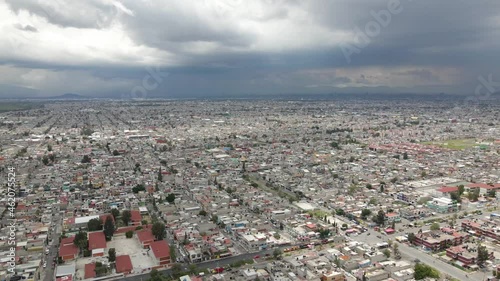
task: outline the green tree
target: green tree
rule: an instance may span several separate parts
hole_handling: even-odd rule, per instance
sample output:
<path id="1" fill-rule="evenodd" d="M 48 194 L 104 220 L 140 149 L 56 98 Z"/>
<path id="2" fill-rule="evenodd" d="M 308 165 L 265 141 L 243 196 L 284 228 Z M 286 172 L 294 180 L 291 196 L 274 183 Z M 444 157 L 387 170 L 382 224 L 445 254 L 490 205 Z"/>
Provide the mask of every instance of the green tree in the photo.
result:
<path id="1" fill-rule="evenodd" d="M 173 193 L 169 193 L 166 198 L 167 202 L 171 204 L 174 203 L 175 199 L 175 194 Z"/>
<path id="2" fill-rule="evenodd" d="M 112 210 L 111 208 L 111 213 L 115 221 L 117 221 L 118 216 L 119 218 L 120 213 L 118 209 L 114 208 Z"/>
<path id="3" fill-rule="evenodd" d="M 87 232 L 79 231 L 75 236 L 73 244 L 78 247 L 81 253 L 83 250 L 83 249 L 87 248 L 88 244 Z"/>
<path id="4" fill-rule="evenodd" d="M 456 192 L 451 192 L 450 195 L 451 200 L 458 202 L 456 203 L 461 203 L 461 197 L 458 191 Z"/>
<path id="5" fill-rule="evenodd" d="M 44 155 L 42 158 L 42 163 L 46 166 L 49 164 L 49 160 L 48 156 Z"/>
<path id="6" fill-rule="evenodd" d="M 343 216 L 345 215 L 345 211 L 342 209 L 336 209 L 336 215 Z"/>
<path id="7" fill-rule="evenodd" d="M 416 239 L 416 235 L 412 232 L 411 231 L 408 235 L 408 240 L 410 243 L 414 243 L 415 239 Z"/>
<path id="8" fill-rule="evenodd" d="M 116 253 L 115 248 L 110 248 L 108 251 L 108 261 L 111 262 L 115 262 L 116 260 Z"/>
<path id="9" fill-rule="evenodd" d="M 128 224 L 131 220 L 131 212 L 128 210 L 124 210 L 123 212 L 122 210 L 121 218 L 125 226 L 128 226 Z"/>
<path id="10" fill-rule="evenodd" d="M 440 230 L 440 224 L 436 222 L 435 222 L 430 226 L 430 230 L 431 230 L 435 231 Z"/>
<path id="11" fill-rule="evenodd" d="M 489 260 L 489 254 L 487 248 L 483 245 L 479 245 L 477 249 L 477 264 L 481 267 L 483 267 L 485 262 L 488 260 Z"/>
<path id="12" fill-rule="evenodd" d="M 87 227 L 88 231 L 93 231 L 102 230 L 103 225 L 102 224 L 101 220 L 98 218 L 94 218 L 96 219 L 92 219 L 87 223 Z"/>
<path id="13" fill-rule="evenodd" d="M 388 249 L 385 249 L 383 252 L 383 253 L 388 259 L 390 257 L 391 253 L 392 252 Z"/>
<path id="14" fill-rule="evenodd" d="M 129 239 L 133 237 L 134 232 L 131 230 L 129 232 L 128 230 L 125 234 L 127 239 L 128 237 Z"/>
<path id="15" fill-rule="evenodd" d="M 165 226 L 163 223 L 157 222 L 153 224 L 152 229 L 152 234 L 155 236 L 156 240 L 163 240 L 164 236 L 165 238 L 166 232 Z"/>
<path id="16" fill-rule="evenodd" d="M 367 217 L 371 215 L 372 211 L 371 213 L 371 210 L 367 209 L 363 209 L 361 213 L 361 218 L 364 220 L 366 220 Z"/>
<path id="17" fill-rule="evenodd" d="M 157 178 L 159 182 L 162 182 L 163 181 L 162 170 L 161 172 L 161 168 L 160 166 L 158 173 L 158 177 Z"/>
<path id="18" fill-rule="evenodd" d="M 207 214 L 208 213 L 204 210 L 201 210 L 199 213 L 200 216 L 206 216 Z"/>
<path id="19" fill-rule="evenodd" d="M 463 193 L 465 192 L 465 189 L 464 185 L 459 185 L 458 188 L 458 193 L 460 196 L 464 194 Z"/>
<path id="20" fill-rule="evenodd" d="M 281 249 L 277 248 L 273 251 L 273 255 L 275 259 L 279 259 L 277 258 L 281 257 L 282 253 Z"/>
<path id="21" fill-rule="evenodd" d="M 88 155 L 84 155 L 81 161 L 81 163 L 91 163 L 91 159 Z"/>
<path id="22" fill-rule="evenodd" d="M 414 268 L 414 278 L 417 280 L 421 280 L 429 277 L 430 278 L 438 279 L 440 277 L 439 272 L 431 267 L 421 263 L 417 263 Z"/>
<path id="23" fill-rule="evenodd" d="M 106 218 L 103 231 L 107 241 L 111 240 L 115 230 L 115 228 L 111 214 L 110 216 L 109 214 Z"/>
<path id="24" fill-rule="evenodd" d="M 373 217 L 373 220 L 377 225 L 382 226 L 385 224 L 386 219 L 385 212 L 383 210 L 379 210 L 377 214 Z"/>
<path id="25" fill-rule="evenodd" d="M 132 188 L 133 193 L 137 193 L 136 194 L 140 192 L 140 191 L 144 191 L 146 190 L 144 185 L 140 184 L 136 185 L 136 186 Z"/>

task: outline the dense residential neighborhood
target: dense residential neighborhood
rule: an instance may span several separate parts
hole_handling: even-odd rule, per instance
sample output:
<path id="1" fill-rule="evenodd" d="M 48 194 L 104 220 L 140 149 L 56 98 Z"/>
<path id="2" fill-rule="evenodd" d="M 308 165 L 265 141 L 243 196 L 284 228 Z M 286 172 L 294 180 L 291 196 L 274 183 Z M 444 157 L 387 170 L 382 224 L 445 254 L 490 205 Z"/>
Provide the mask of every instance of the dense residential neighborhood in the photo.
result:
<path id="1" fill-rule="evenodd" d="M 15 173 L 15 205 L 5 195 L 0 202 L 3 211 L 0 234 L 0 280 L 243 280 L 402 281 L 429 278 L 440 280 L 497 280 L 500 276 L 500 128 L 498 107 L 486 106 L 480 111 L 467 108 L 442 110 L 446 102 L 382 101 L 163 101 L 110 101 L 55 101 L 38 108 L 0 113 L 0 159 L 2 174 Z M 9 257 L 11 242 L 15 240 L 15 257 Z M 10 186 L 3 184 L 2 193 L 8 195 Z"/>

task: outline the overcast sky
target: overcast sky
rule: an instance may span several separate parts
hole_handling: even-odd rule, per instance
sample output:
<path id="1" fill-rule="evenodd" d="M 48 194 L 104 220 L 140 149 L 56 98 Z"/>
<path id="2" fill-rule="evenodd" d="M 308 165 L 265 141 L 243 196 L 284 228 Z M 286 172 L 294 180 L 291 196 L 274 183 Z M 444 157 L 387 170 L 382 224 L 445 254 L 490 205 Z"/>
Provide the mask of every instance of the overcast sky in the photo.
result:
<path id="1" fill-rule="evenodd" d="M 443 93 L 473 94 L 480 76 L 492 75 L 494 81 L 500 81 L 500 0 L 402 0 L 398 5 L 397 0 L 124 0 L 0 0 L 0 97 L 48 96 L 72 93 L 90 96 L 188 97 L 192 96 L 300 93 L 394 93 Z"/>

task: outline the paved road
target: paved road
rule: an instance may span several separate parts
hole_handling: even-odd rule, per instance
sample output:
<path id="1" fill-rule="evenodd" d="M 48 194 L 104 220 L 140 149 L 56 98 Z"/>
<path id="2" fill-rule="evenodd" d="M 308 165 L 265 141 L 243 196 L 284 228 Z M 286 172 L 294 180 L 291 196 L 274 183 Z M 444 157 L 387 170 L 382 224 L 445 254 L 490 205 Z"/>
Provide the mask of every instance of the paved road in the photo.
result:
<path id="1" fill-rule="evenodd" d="M 50 235 L 49 240 L 52 239 L 52 246 L 47 246 L 50 250 L 49 254 L 45 256 L 44 260 L 47 262 L 47 267 L 42 272 L 41 276 L 41 280 L 48 281 L 53 281 L 55 274 L 53 264 L 53 259 L 57 257 L 58 255 L 59 234 L 61 230 L 61 218 L 58 212 L 54 217 L 55 221 L 52 222 L 51 227 L 52 229 Z"/>
<path id="2" fill-rule="evenodd" d="M 266 250 L 253 253 L 248 253 L 236 256 L 233 256 L 217 260 L 212 260 L 195 264 L 198 270 L 201 270 L 218 267 L 225 267 L 232 263 L 239 261 L 248 260 L 253 259 L 258 254 L 261 258 L 267 254 L 272 255 L 275 248 L 272 249 Z M 121 278 L 120 280 L 133 281 L 145 281 L 150 277 L 150 273 L 146 274 L 131 276 L 125 278 Z M 161 270 L 161 273 L 168 276 L 172 274 L 171 269 Z M 184 271 L 188 271 L 188 266 L 184 266 Z M 279 248 L 283 249 L 291 246 L 284 246 Z"/>
<path id="3" fill-rule="evenodd" d="M 440 271 L 442 273 L 450 276 L 459 280 L 483 280 L 484 273 L 480 272 L 473 273 L 469 274 L 459 269 L 436 258 L 431 255 L 412 247 L 406 245 L 398 242 L 401 255 L 411 261 L 418 258 L 421 262 L 433 267 Z M 357 236 L 352 236 L 351 239 L 355 241 L 362 242 L 367 242 L 370 244 L 374 244 L 378 243 L 385 242 L 390 239 L 394 241 L 395 235 L 390 235 L 390 236 L 379 233 L 370 229 L 364 233 Z M 417 227 L 413 229 L 408 229 L 408 232 L 416 232 Z M 376 237 L 380 236 L 381 238 Z M 400 235 L 402 234 L 395 234 Z"/>

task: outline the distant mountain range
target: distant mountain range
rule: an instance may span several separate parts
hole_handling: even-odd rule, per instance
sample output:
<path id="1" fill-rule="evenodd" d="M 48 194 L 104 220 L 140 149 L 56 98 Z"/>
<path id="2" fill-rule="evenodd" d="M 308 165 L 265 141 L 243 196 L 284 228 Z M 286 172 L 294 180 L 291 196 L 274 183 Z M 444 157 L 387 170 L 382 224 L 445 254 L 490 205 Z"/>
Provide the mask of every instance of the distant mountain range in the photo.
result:
<path id="1" fill-rule="evenodd" d="M 66 93 L 66 94 L 55 96 L 41 98 L 44 99 L 49 99 L 66 100 L 82 100 L 91 99 L 88 97 L 77 94 L 71 93 Z"/>

